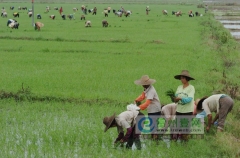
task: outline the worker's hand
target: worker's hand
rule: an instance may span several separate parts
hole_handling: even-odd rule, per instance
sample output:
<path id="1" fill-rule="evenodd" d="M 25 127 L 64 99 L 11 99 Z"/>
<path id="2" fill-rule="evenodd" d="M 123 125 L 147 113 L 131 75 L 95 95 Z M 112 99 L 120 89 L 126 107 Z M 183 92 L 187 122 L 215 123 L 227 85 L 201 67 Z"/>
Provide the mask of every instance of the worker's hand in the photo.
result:
<path id="1" fill-rule="evenodd" d="M 180 97 L 176 97 L 175 99 L 174 97 L 174 102 L 176 103 L 180 100 L 182 99 Z"/>

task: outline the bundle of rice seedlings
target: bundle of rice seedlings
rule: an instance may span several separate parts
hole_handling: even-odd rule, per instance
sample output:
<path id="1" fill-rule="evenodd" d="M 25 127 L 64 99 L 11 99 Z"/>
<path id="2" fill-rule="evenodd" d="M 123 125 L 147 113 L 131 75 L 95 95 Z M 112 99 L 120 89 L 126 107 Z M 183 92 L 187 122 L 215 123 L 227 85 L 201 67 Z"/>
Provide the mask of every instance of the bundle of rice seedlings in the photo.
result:
<path id="1" fill-rule="evenodd" d="M 136 104 L 138 106 L 142 105 L 141 104 L 141 102 L 137 101 Z"/>
<path id="2" fill-rule="evenodd" d="M 172 102 L 174 102 L 175 95 L 175 91 L 174 93 L 173 89 L 171 89 L 165 92 L 166 96 L 169 96 L 170 97 Z"/>

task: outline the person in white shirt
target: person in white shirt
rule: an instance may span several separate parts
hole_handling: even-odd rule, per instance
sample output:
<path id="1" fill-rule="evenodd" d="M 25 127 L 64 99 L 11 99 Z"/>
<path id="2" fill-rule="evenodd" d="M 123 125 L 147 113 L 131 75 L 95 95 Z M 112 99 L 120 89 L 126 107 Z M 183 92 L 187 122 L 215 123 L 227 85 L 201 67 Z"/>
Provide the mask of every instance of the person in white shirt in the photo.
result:
<path id="1" fill-rule="evenodd" d="M 212 126 L 217 119 L 218 121 L 218 125 L 217 130 L 218 132 L 222 132 L 224 128 L 224 124 L 227 116 L 230 111 L 232 110 L 234 103 L 233 99 L 227 95 L 225 94 L 216 94 L 209 96 L 210 97 L 204 99 L 203 101 L 199 101 L 199 103 L 197 103 L 197 110 L 200 111 L 204 110 L 205 111 L 208 118 L 208 123 L 206 129 L 206 131 L 209 131 L 211 127 L 211 124 Z M 216 114 L 215 118 L 213 120 L 212 117 L 212 112 L 215 112 Z"/>
<path id="2" fill-rule="evenodd" d="M 177 104 L 175 103 L 169 103 L 171 104 L 164 105 L 162 108 L 161 115 L 164 116 L 165 120 L 165 125 L 163 129 L 166 130 L 167 130 L 167 129 L 169 126 L 169 122 L 172 120 L 174 120 L 176 115 L 174 114 L 176 114 Z M 170 132 L 171 140 L 175 140 L 177 139 L 177 135 L 176 134 L 172 134 L 171 132 L 171 128 L 170 127 Z"/>
<path id="3" fill-rule="evenodd" d="M 119 143 L 123 145 L 124 142 L 127 142 L 126 147 L 127 149 L 131 149 L 134 142 L 138 150 L 141 150 L 141 144 L 139 136 L 140 135 L 135 133 L 135 128 L 136 120 L 135 120 L 138 115 L 143 115 L 140 111 L 139 113 L 140 108 L 135 105 L 129 104 L 131 105 L 127 106 L 127 111 L 125 111 L 116 116 L 115 113 L 111 116 L 110 117 L 106 117 L 103 119 L 103 123 L 106 126 L 104 132 L 106 132 L 109 128 L 113 127 L 117 127 L 118 133 L 118 137 L 115 139 L 114 144 L 116 145 Z M 127 129 L 126 133 L 124 136 L 124 132 L 123 129 Z"/>

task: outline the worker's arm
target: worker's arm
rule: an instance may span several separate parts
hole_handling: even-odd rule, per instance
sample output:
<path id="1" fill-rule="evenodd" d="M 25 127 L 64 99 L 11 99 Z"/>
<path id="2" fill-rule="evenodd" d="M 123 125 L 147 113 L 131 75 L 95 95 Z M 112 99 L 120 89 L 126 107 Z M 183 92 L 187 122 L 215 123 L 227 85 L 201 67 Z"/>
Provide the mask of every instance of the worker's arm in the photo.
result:
<path id="1" fill-rule="evenodd" d="M 136 101 L 134 102 L 140 102 L 145 99 L 145 93 L 143 91 L 142 94 L 134 100 Z"/>
<path id="2" fill-rule="evenodd" d="M 145 103 L 142 104 L 138 107 L 142 110 L 144 110 L 150 105 L 151 101 L 152 100 L 147 99 Z"/>

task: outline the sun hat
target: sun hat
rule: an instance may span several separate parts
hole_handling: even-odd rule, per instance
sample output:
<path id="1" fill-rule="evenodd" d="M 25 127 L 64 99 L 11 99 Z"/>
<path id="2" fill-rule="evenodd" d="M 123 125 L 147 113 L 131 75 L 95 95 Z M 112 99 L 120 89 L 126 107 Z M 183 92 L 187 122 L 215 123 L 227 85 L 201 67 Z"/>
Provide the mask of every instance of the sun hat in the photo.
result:
<path id="1" fill-rule="evenodd" d="M 115 112 L 112 116 L 108 117 L 104 117 L 103 122 L 103 124 L 107 125 L 106 126 L 104 130 L 105 133 L 108 129 L 109 129 L 112 124 L 114 119 L 115 119 Z"/>
<path id="2" fill-rule="evenodd" d="M 180 80 L 181 79 L 181 75 L 182 76 L 189 78 L 189 80 L 196 80 L 189 75 L 189 71 L 187 70 L 182 70 L 181 74 L 179 75 L 174 76 L 174 78 Z"/>
<path id="3" fill-rule="evenodd" d="M 150 85 L 156 82 L 156 80 L 154 79 L 150 79 L 148 75 L 144 75 L 138 80 L 134 81 L 135 84 L 140 85 Z"/>
<path id="4" fill-rule="evenodd" d="M 196 99 L 196 101 L 195 101 L 197 113 L 198 113 L 202 112 L 203 108 L 202 105 L 203 101 L 208 97 L 206 96 L 200 99 Z"/>

